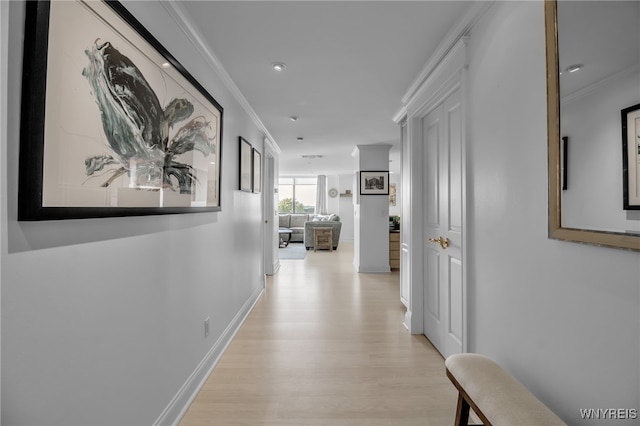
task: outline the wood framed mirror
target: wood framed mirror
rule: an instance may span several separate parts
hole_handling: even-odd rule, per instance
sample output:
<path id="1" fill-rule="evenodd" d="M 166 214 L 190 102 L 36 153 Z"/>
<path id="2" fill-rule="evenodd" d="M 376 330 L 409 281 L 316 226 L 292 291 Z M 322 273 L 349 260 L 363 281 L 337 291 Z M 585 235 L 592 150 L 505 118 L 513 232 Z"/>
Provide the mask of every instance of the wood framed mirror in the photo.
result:
<path id="1" fill-rule="evenodd" d="M 549 231 L 549 238 L 640 251 L 640 210 L 624 209 L 623 202 L 627 173 L 623 171 L 622 110 L 640 103 L 640 30 L 636 29 L 640 13 L 640 2 L 621 2 L 565 1 L 545 0 L 545 20 L 547 75 L 548 123 Z M 638 156 L 632 161 L 640 161 L 640 141 L 633 142 Z M 616 55 L 624 59 L 617 63 L 618 59 L 608 55 Z"/>

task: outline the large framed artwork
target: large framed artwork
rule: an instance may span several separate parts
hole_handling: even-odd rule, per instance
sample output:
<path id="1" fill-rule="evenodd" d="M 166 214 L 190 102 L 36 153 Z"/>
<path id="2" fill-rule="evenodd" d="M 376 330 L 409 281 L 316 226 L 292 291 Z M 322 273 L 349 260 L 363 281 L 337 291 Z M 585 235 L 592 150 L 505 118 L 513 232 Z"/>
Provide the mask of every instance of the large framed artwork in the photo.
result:
<path id="1" fill-rule="evenodd" d="M 247 140 L 242 137 L 239 137 L 240 152 L 239 155 L 240 160 L 239 169 L 239 187 L 241 191 L 252 192 L 253 177 L 252 172 L 253 172 L 252 168 L 253 152 L 252 145 Z"/>
<path id="2" fill-rule="evenodd" d="M 360 171 L 360 195 L 389 195 L 389 171 Z"/>
<path id="3" fill-rule="evenodd" d="M 223 108 L 151 34 L 119 2 L 29 1 L 26 5 L 25 42 L 19 175 L 18 220 L 41 220 L 220 211 Z"/>
<path id="4" fill-rule="evenodd" d="M 623 156 L 623 206 L 625 210 L 640 210 L 640 104 L 639 104 L 621 110 L 622 128 Z"/>
<path id="5" fill-rule="evenodd" d="M 261 178 L 262 168 L 261 153 L 257 149 L 253 148 L 253 180 L 252 189 L 254 193 L 260 193 L 261 191 L 262 183 Z"/>

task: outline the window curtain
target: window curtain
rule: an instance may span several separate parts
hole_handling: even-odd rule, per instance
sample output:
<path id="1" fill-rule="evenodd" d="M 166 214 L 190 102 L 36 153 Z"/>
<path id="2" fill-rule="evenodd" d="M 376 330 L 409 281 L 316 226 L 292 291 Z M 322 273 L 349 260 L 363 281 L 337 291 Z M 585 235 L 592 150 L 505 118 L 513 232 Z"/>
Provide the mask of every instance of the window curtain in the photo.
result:
<path id="1" fill-rule="evenodd" d="M 325 175 L 319 175 L 317 178 L 316 199 L 315 212 L 317 214 L 327 214 L 327 179 Z"/>

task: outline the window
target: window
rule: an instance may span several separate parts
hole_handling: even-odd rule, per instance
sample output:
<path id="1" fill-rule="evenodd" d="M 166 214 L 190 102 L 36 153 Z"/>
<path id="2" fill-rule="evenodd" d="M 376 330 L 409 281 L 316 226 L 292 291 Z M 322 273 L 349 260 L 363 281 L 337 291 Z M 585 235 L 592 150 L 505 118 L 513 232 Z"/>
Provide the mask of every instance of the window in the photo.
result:
<path id="1" fill-rule="evenodd" d="M 294 178 L 279 178 L 279 198 L 278 209 L 279 213 L 314 213 L 315 209 L 316 193 L 317 179 L 313 177 L 298 177 Z"/>

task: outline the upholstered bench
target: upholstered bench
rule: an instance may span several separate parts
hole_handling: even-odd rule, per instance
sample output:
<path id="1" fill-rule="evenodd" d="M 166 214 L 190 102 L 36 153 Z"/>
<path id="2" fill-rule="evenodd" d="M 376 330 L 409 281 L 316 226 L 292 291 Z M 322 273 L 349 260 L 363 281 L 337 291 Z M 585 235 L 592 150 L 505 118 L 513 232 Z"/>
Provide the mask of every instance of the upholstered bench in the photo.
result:
<path id="1" fill-rule="evenodd" d="M 552 426 L 567 425 L 533 395 L 518 381 L 491 359 L 479 354 L 456 354 L 447 358 L 445 362 L 447 375 L 459 392 L 455 423 L 456 426 L 468 426 L 469 411 L 471 407 L 485 426 Z"/>

